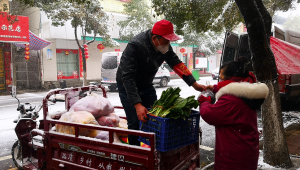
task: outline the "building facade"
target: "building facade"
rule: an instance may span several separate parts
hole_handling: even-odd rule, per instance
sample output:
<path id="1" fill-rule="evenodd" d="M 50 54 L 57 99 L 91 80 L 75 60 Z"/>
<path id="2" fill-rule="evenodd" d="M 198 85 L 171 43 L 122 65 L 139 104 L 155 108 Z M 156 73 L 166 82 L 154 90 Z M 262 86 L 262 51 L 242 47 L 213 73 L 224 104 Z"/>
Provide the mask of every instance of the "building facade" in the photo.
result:
<path id="1" fill-rule="evenodd" d="M 42 38 L 49 40 L 51 44 L 42 50 L 42 81 L 45 88 L 55 87 L 59 87 L 61 81 L 65 80 L 68 87 L 81 86 L 83 81 L 82 68 L 82 57 L 75 39 L 74 31 L 69 20 L 65 25 L 66 26 L 55 27 L 51 25 L 51 20 L 46 17 L 45 13 L 41 12 L 41 19 L 42 33 L 41 31 Z M 96 37 L 95 42 L 88 45 L 89 55 L 89 59 L 86 61 L 87 77 L 88 82 L 94 81 L 101 82 L 101 64 L 102 54 L 105 52 L 124 51 L 128 42 L 126 41 L 119 41 L 119 27 L 117 23 L 122 20 L 126 20 L 127 16 L 122 14 L 124 9 L 123 5 L 128 2 L 125 0 L 104 0 L 100 2 L 109 18 L 109 35 L 121 45 L 118 47 L 110 48 L 106 47 L 100 51 L 97 47 L 104 40 L 100 37 Z M 184 52 L 182 52 L 182 48 L 177 44 L 171 44 L 174 51 L 187 66 L 191 71 L 193 68 L 193 47 L 184 47 Z M 91 40 L 93 35 L 89 35 L 86 39 Z M 82 37 L 79 30 L 76 37 Z M 81 39 L 79 44 L 82 44 L 82 38 Z"/>
<path id="2" fill-rule="evenodd" d="M 51 20 L 47 18 L 46 14 L 37 8 L 29 8 L 23 11 L 22 15 L 29 17 L 29 30 L 36 35 L 51 42 L 52 43 L 42 50 L 30 50 L 30 58 L 27 62 L 24 58 L 25 53 L 24 49 L 15 46 L 2 44 L 3 48 L 0 49 L 0 88 L 5 84 L 10 83 L 17 86 L 17 88 L 37 89 L 44 87 L 45 89 L 59 87 L 62 80 L 66 81 L 68 87 L 74 87 L 82 85 L 83 78 L 82 73 L 82 57 L 76 41 L 75 40 L 74 29 L 71 25 L 71 21 L 66 22 L 64 26 L 54 27 Z M 101 81 L 101 64 L 102 54 L 105 52 L 122 51 L 125 49 L 128 42 L 119 40 L 119 30 L 118 21 L 126 20 L 127 16 L 124 13 L 124 4 L 128 3 L 128 0 L 104 0 L 100 2 L 109 19 L 108 24 L 109 34 L 114 40 L 118 42 L 120 46 L 112 48 L 104 47 L 106 48 L 101 51 L 97 48 L 99 44 L 102 44 L 103 40 L 101 37 L 96 37 L 96 41 L 88 45 L 89 53 L 89 58 L 86 62 L 87 74 L 87 81 Z M 197 55 L 193 47 L 181 47 L 177 44 L 173 43 L 171 45 L 174 51 L 182 61 L 191 71 L 197 67 L 198 62 L 194 55 Z M 8 55 L 7 50 L 12 49 L 11 73 L 4 70 L 5 66 L 4 64 L 8 57 L 5 58 L 5 54 Z M 78 31 L 76 36 L 80 38 L 79 42 L 82 44 L 82 36 L 81 31 Z M 92 39 L 93 35 L 88 35 L 86 38 L 87 42 Z M 12 76 L 9 78 L 3 78 L 6 73 Z M 147 4 L 151 4 L 151 0 L 145 0 Z M 174 72 L 169 68 L 170 72 L 175 76 Z M 6 82 L 1 84 L 1 82 Z"/>

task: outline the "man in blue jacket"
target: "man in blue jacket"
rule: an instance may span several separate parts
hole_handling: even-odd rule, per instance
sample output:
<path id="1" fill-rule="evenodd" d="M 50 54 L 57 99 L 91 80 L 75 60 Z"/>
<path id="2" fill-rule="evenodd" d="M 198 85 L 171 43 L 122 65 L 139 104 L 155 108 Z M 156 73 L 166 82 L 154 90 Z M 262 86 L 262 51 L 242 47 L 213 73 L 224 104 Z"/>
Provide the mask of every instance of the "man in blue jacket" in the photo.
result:
<path id="1" fill-rule="evenodd" d="M 132 38 L 132 39 L 128 44 L 122 55 L 119 67 L 117 73 L 117 84 L 121 101 L 125 111 L 128 123 L 128 129 L 137 130 L 139 129 L 139 120 L 146 122 L 148 118 L 147 115 L 148 111 L 147 108 L 150 108 L 157 99 L 156 91 L 152 83 L 158 69 L 164 61 L 190 86 L 191 86 L 198 91 L 202 91 L 206 86 L 198 84 L 190 72 L 174 52 L 170 44 L 170 41 L 176 41 L 180 39 L 174 32 L 172 23 L 166 20 L 162 20 L 155 23 L 152 29 L 143 32 Z M 129 144 L 134 145 L 140 145 L 137 136 L 128 135 Z"/>

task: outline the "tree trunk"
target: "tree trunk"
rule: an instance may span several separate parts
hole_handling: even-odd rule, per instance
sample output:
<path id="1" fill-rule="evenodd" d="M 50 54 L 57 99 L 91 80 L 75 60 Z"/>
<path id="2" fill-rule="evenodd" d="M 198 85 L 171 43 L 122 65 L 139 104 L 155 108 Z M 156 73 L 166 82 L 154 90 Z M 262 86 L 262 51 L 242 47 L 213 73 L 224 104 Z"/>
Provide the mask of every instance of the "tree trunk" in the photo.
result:
<path id="1" fill-rule="evenodd" d="M 267 10 L 264 5 L 262 1 L 263 0 L 255 0 L 255 2 L 260 13 L 262 17 L 264 25 L 265 31 L 266 31 L 267 41 L 270 42 L 269 39 L 271 35 L 271 34 L 272 18 Z"/>
<path id="2" fill-rule="evenodd" d="M 84 49 L 82 52 L 83 69 L 83 86 L 86 86 L 87 85 L 86 74 L 86 56 L 85 58 Z M 86 34 L 87 32 L 86 28 L 88 24 L 88 18 L 89 20 L 88 16 L 88 13 L 86 13 L 85 24 L 85 25 L 83 33 L 83 45 L 87 44 L 86 41 Z"/>
<path id="3" fill-rule="evenodd" d="M 253 67 L 258 81 L 266 83 L 269 88 L 269 95 L 262 106 L 263 131 L 264 143 L 264 162 L 265 162 L 273 166 L 278 166 L 286 168 L 292 167 L 293 165 L 290 159 L 286 141 L 285 139 L 280 103 L 279 89 L 276 65 L 274 55 L 270 47 L 269 42 L 271 23 L 268 18 L 272 18 L 266 13 L 261 0 L 235 0 L 236 3 L 245 21 L 249 38 L 250 49 L 252 56 Z"/>
<path id="4" fill-rule="evenodd" d="M 84 52 L 84 50 L 83 46 L 80 45 L 77 35 L 77 31 L 78 21 L 76 17 L 73 18 L 74 22 L 74 29 L 75 39 L 79 48 L 80 49 L 82 54 L 83 74 L 83 86 L 87 85 L 86 76 L 86 60 Z M 85 35 L 87 34 L 84 34 L 83 39 L 83 45 L 84 43 L 85 45 L 86 39 Z"/>
<path id="5" fill-rule="evenodd" d="M 84 51 L 83 47 L 81 50 L 82 54 L 83 68 L 83 86 L 86 86 L 87 85 L 86 74 L 86 60 L 84 52 Z M 85 44 L 85 36 L 83 39 L 83 44 Z"/>

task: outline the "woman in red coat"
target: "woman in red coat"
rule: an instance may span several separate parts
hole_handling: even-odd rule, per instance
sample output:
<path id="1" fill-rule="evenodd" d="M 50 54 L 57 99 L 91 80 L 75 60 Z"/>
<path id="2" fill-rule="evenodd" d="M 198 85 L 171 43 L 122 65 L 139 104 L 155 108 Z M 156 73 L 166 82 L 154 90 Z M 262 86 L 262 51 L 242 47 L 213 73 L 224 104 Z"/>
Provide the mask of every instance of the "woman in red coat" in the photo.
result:
<path id="1" fill-rule="evenodd" d="M 215 126 L 216 133 L 215 154 L 215 159 L 214 170 L 256 170 L 258 161 L 259 151 L 259 135 L 257 127 L 257 117 L 256 110 L 259 109 L 267 96 L 269 91 L 267 86 L 262 83 L 255 83 L 256 81 L 255 76 L 246 69 L 245 61 L 241 61 L 239 62 L 230 62 L 222 66 L 220 72 L 220 77 L 222 81 L 216 85 L 207 87 L 215 92 L 217 101 L 215 104 L 211 104 L 211 98 L 202 96 L 199 97 L 200 109 L 200 114 L 203 120 L 209 124 Z"/>

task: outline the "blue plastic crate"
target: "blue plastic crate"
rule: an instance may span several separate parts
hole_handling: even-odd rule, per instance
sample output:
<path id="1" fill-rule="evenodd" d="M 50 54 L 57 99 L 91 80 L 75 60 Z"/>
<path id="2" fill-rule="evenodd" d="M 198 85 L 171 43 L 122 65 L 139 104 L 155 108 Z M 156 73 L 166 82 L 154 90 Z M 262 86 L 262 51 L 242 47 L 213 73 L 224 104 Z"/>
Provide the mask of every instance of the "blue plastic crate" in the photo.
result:
<path id="1" fill-rule="evenodd" d="M 156 149 L 160 151 L 164 152 L 181 147 L 187 145 L 198 142 L 199 124 L 200 114 L 198 111 L 192 110 L 190 116 L 185 120 L 181 119 L 176 119 L 164 118 L 147 115 L 149 119 L 145 124 L 140 121 L 140 130 L 147 132 L 154 132 L 156 135 Z M 139 137 L 139 140 L 145 144 L 150 145 L 150 139 L 145 137 Z"/>

